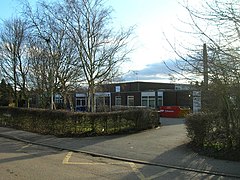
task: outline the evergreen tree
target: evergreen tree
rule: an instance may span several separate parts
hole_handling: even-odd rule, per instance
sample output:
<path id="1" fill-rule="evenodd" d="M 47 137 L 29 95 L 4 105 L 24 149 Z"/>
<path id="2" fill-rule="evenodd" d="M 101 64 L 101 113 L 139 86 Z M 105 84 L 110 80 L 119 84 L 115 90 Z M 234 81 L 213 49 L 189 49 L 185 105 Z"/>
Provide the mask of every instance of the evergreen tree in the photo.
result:
<path id="1" fill-rule="evenodd" d="M 7 106 L 11 103 L 13 102 L 13 90 L 10 84 L 7 84 L 5 80 L 3 78 L 0 84 L 0 106 Z"/>

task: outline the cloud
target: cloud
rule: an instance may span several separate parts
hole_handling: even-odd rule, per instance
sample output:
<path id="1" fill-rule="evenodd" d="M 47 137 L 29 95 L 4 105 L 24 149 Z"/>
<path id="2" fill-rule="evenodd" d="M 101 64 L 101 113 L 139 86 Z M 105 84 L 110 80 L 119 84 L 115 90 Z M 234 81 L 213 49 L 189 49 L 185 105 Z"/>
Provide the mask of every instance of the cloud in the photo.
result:
<path id="1" fill-rule="evenodd" d="M 126 75 L 124 75 L 123 79 L 127 81 L 132 81 L 136 80 L 143 81 L 154 81 L 165 82 L 169 82 L 170 80 L 170 74 L 174 75 L 173 74 L 173 71 L 169 70 L 169 69 L 162 60 L 161 62 L 149 64 L 146 65 L 143 69 L 139 70 L 133 70 L 129 71 Z M 173 62 L 170 60 L 166 60 L 168 61 L 165 61 L 170 68 L 176 70 L 176 69 Z"/>
<path id="2" fill-rule="evenodd" d="M 201 81 L 201 77 L 197 77 L 193 74 L 185 72 L 181 72 L 176 66 L 175 62 L 171 60 L 167 60 L 165 61 L 160 61 L 162 62 L 148 64 L 143 68 L 139 70 L 131 70 L 124 75 L 123 75 L 122 79 L 125 81 L 144 81 L 153 82 L 172 83 L 189 83 L 192 81 L 197 81 L 195 80 Z M 184 75 L 182 75 L 178 74 L 180 73 Z"/>

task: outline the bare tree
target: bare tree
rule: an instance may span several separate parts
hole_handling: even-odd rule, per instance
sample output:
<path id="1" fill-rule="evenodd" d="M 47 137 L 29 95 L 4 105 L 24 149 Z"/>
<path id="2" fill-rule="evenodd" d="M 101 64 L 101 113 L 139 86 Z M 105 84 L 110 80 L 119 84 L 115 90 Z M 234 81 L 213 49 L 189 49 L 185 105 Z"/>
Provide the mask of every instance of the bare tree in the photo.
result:
<path id="1" fill-rule="evenodd" d="M 21 99 L 27 100 L 27 80 L 29 63 L 26 57 L 27 56 L 26 52 L 27 48 L 27 35 L 28 27 L 26 23 L 26 22 L 19 18 L 15 18 L 8 20 L 4 21 L 2 29 L 0 36 L 0 56 L 2 72 L 4 76 L 7 80 L 13 84 L 14 90 L 15 105 L 18 106 L 18 99 L 19 101 L 18 93 L 20 90 L 21 94 Z"/>
<path id="2" fill-rule="evenodd" d="M 73 89 L 73 87 L 81 81 L 81 69 L 77 62 L 76 49 L 73 45 L 72 41 L 67 35 L 67 30 L 66 25 L 56 19 L 53 15 L 49 8 L 49 5 L 44 2 L 39 2 L 37 8 L 36 12 L 32 12 L 31 6 L 27 5 L 24 7 L 26 8 L 25 13 L 27 15 L 29 22 L 32 26 L 32 39 L 39 39 L 31 46 L 37 48 L 37 53 L 32 53 L 32 58 L 33 68 L 34 72 L 40 71 L 45 73 L 41 79 L 36 75 L 34 75 L 36 81 L 41 81 L 41 83 L 47 83 L 43 86 L 47 87 L 42 91 L 47 90 L 48 94 L 51 98 L 51 109 L 55 108 L 54 107 L 53 98 L 54 94 L 59 93 L 64 97 L 64 103 L 66 108 L 67 101 L 72 102 L 69 92 Z M 42 63 L 36 61 L 44 61 Z M 43 79 L 44 75 L 46 77 Z"/>
<path id="3" fill-rule="evenodd" d="M 49 66 L 49 55 L 48 53 L 44 51 L 44 44 L 42 47 L 40 41 L 35 42 L 32 39 L 30 43 L 31 47 L 28 52 L 29 53 L 30 71 L 30 79 L 29 79 L 31 83 L 32 91 L 34 91 L 39 95 L 38 100 L 38 106 L 42 108 L 46 108 L 49 104 L 50 93 L 48 92 L 51 92 L 50 85 L 51 82 Z"/>
<path id="4" fill-rule="evenodd" d="M 240 28 L 240 24 L 239 1 L 235 0 L 215 0 L 211 1 L 203 1 L 202 7 L 197 9 L 191 6 L 187 3 L 182 5 L 188 13 L 190 21 L 186 22 L 191 28 L 192 32 L 188 32 L 188 35 L 198 39 L 197 46 L 189 47 L 183 47 L 188 53 L 183 54 L 170 43 L 180 58 L 180 63 L 177 62 L 177 66 L 182 70 L 189 73 L 198 73 L 202 76 L 204 73 L 208 73 L 209 81 L 209 85 L 204 93 L 206 102 L 205 102 L 207 110 L 219 113 L 223 119 L 219 120 L 219 126 L 215 127 L 218 131 L 223 132 L 226 140 L 226 147 L 229 148 L 240 146 L 239 135 L 240 123 L 239 119 L 240 115 L 239 110 L 239 102 L 240 96 L 239 91 L 240 81 L 240 56 L 239 52 Z M 207 67 L 204 61 L 206 58 L 206 50 L 208 54 Z M 206 43 L 204 54 L 202 50 L 202 44 Z"/>
<path id="5" fill-rule="evenodd" d="M 221 78 L 228 77 L 234 78 L 239 77 L 239 40 L 240 36 L 239 29 L 240 15 L 238 11 L 239 2 L 235 0 L 229 0 L 225 1 L 221 0 L 216 0 L 212 1 L 202 1 L 202 7 L 198 7 L 198 8 L 191 6 L 191 4 L 186 1 L 182 5 L 189 14 L 189 19 L 184 21 L 182 19 L 182 23 L 184 23 L 184 27 L 188 26 L 191 31 L 180 30 L 191 38 L 188 38 L 196 42 L 180 42 L 177 48 L 172 42 L 167 39 L 169 43 L 174 51 L 179 57 L 175 63 L 180 71 L 177 73 L 182 72 L 194 74 L 199 77 L 203 75 L 204 71 L 203 52 L 203 44 L 207 44 L 208 60 L 208 70 L 210 81 L 217 77 Z M 184 50 L 183 54 L 180 49 Z"/>
<path id="6" fill-rule="evenodd" d="M 126 31 L 122 30 L 116 31 L 110 26 L 111 20 L 111 9 L 104 7 L 103 0 L 66 0 L 62 3 L 56 3 L 51 6 L 48 6 L 48 9 L 56 19 L 64 24 L 67 29 L 68 36 L 71 40 L 76 48 L 78 60 L 83 70 L 84 78 L 88 85 L 88 93 L 89 97 L 88 106 L 91 111 L 95 111 L 95 99 L 94 101 L 95 86 L 103 82 L 110 80 L 118 74 L 119 65 L 125 61 L 130 50 L 126 50 L 127 43 L 131 34 L 133 29 L 131 28 Z"/>

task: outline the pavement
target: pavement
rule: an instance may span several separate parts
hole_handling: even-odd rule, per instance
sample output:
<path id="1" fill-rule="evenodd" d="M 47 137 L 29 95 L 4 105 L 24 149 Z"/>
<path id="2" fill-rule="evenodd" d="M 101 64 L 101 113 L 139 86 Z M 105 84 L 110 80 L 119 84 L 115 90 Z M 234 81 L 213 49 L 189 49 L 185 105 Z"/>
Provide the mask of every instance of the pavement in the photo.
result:
<path id="1" fill-rule="evenodd" d="M 164 118 L 160 118 L 162 126 L 157 128 L 148 130 L 133 134 L 108 136 L 107 136 L 72 138 L 60 138 L 50 135 L 43 135 L 4 127 L 0 127 L 0 137 L 10 138 L 28 143 L 41 145 L 68 151 L 78 152 L 120 160 L 149 165 L 159 166 L 183 170 L 209 174 L 232 178 L 240 178 L 240 162 L 221 160 L 203 156 L 196 153 L 187 147 L 189 140 L 186 135 L 186 129 L 184 123 L 184 119 Z"/>

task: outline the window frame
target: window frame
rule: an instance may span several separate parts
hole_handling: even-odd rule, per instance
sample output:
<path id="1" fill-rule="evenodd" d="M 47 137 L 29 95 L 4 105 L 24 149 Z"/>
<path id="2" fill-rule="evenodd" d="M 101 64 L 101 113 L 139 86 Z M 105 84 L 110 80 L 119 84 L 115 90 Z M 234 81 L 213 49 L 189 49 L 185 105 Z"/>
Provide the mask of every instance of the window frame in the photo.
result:
<path id="1" fill-rule="evenodd" d="M 115 106 L 121 106 L 122 104 L 122 100 L 121 96 L 115 96 Z"/>
<path id="2" fill-rule="evenodd" d="M 129 95 L 128 97 L 127 95 L 127 106 L 134 106 L 135 102 L 133 101 L 135 101 L 135 97 L 133 95 Z M 132 101 L 132 102 L 131 103 L 131 101 Z"/>

